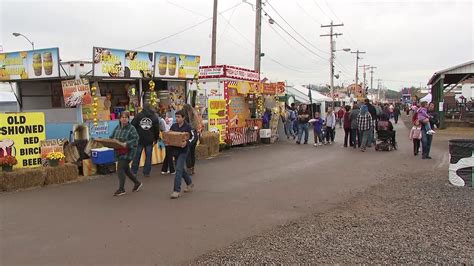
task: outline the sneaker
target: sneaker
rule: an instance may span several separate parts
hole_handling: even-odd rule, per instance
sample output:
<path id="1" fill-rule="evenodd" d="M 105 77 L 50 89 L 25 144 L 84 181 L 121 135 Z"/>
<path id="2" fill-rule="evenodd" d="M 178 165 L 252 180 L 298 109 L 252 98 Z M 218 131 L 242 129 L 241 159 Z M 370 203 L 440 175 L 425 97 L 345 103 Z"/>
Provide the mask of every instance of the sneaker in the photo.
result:
<path id="1" fill-rule="evenodd" d="M 123 190 L 118 190 L 112 195 L 115 196 L 120 196 L 125 194 L 127 193 Z"/>
<path id="2" fill-rule="evenodd" d="M 161 175 L 165 175 L 169 173 L 169 171 L 167 172 L 163 171 L 162 170 Z"/>
<path id="3" fill-rule="evenodd" d="M 308 142 L 304 142 L 304 144 L 308 144 Z"/>
<path id="4" fill-rule="evenodd" d="M 180 193 L 175 191 L 171 194 L 170 198 L 171 196 L 171 199 L 175 199 L 179 198 L 180 194 Z"/>
<path id="5" fill-rule="evenodd" d="M 296 141 L 296 145 L 297 143 L 298 145 L 302 143 L 298 142 L 300 141 Z"/>
<path id="6" fill-rule="evenodd" d="M 183 189 L 183 192 L 188 193 L 193 191 L 194 185 L 193 183 L 191 184 L 187 186 L 185 186 L 187 187 Z"/>
<path id="7" fill-rule="evenodd" d="M 322 146 L 324 144 L 320 143 L 319 142 L 318 146 Z"/>
<path id="8" fill-rule="evenodd" d="M 137 192 L 143 187 L 143 183 L 141 183 L 139 184 L 134 186 L 133 191 L 133 192 Z"/>
<path id="9" fill-rule="evenodd" d="M 176 171 L 170 173 L 168 170 L 168 174 L 175 175 L 176 173 Z"/>
<path id="10" fill-rule="evenodd" d="M 436 133 L 434 130 L 431 130 L 427 131 L 427 134 L 432 135 Z"/>
<path id="11" fill-rule="evenodd" d="M 313 146 L 315 147 L 320 146 L 316 143 L 314 143 Z"/>

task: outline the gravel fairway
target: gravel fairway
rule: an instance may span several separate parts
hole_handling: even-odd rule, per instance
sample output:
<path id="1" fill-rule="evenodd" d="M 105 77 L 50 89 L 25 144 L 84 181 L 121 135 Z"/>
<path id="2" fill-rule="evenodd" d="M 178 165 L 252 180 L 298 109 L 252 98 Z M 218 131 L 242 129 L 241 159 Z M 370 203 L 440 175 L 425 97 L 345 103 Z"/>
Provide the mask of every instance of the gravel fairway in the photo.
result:
<path id="1" fill-rule="evenodd" d="M 417 263 L 474 264 L 473 188 L 464 187 L 460 188 L 451 186 L 443 173 L 438 171 L 413 173 L 402 171 L 393 176 L 385 177 L 381 184 L 374 186 L 327 212 L 307 216 L 293 222 L 275 228 L 260 235 L 248 238 L 223 249 L 214 251 L 199 257 L 191 263 L 355 263 Z"/>

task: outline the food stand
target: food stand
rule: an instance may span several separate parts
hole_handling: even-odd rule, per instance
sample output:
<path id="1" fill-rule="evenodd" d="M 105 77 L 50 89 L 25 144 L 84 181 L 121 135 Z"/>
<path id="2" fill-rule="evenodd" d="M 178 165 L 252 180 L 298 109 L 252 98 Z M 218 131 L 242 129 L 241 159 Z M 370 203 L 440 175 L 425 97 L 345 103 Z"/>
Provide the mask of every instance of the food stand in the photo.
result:
<path id="1" fill-rule="evenodd" d="M 217 66 L 206 66 L 200 67 L 199 80 L 189 82 L 188 88 L 197 92 L 196 101 L 197 108 L 203 116 L 203 120 L 207 130 L 211 132 L 219 132 L 221 144 L 227 143 L 232 146 L 254 143 L 259 141 L 259 131 L 263 128 L 262 117 L 267 106 L 278 114 L 272 124 L 275 133 L 272 135 L 276 136 L 281 103 L 277 100 L 278 96 L 285 95 L 285 82 L 271 83 L 261 83 L 259 73 L 252 70 L 226 65 L 221 65 Z"/>

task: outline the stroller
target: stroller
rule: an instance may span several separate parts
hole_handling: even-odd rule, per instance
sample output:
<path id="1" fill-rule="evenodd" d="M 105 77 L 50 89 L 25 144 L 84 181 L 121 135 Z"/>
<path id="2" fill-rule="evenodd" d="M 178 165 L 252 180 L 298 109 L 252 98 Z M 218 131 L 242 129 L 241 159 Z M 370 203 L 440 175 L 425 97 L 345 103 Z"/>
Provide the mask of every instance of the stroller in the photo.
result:
<path id="1" fill-rule="evenodd" d="M 375 150 L 378 151 L 388 151 L 397 150 L 397 144 L 393 142 L 393 140 L 392 136 L 396 133 L 393 131 L 383 130 L 379 130 L 377 133 L 377 138 L 375 146 Z"/>

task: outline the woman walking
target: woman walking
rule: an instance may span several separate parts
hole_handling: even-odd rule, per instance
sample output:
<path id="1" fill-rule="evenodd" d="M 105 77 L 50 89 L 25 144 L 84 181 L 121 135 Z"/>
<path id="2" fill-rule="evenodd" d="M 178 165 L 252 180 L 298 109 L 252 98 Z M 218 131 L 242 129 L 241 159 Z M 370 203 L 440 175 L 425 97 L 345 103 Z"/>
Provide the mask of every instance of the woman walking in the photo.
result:
<path id="1" fill-rule="evenodd" d="M 326 142 L 330 144 L 332 144 L 334 141 L 335 137 L 336 117 L 331 107 L 329 107 L 328 110 L 328 112 L 325 119 L 327 131 L 326 132 Z"/>
<path id="2" fill-rule="evenodd" d="M 196 154 L 195 154 L 197 143 L 199 139 L 201 131 L 202 130 L 200 120 L 198 117 L 197 113 L 191 105 L 187 104 L 186 103 L 183 107 L 183 111 L 184 111 L 186 116 L 185 119 L 186 123 L 190 125 L 192 129 L 195 136 L 194 140 L 191 143 L 189 148 L 189 152 L 186 160 L 186 164 L 188 172 L 192 175 L 196 174 L 195 173 L 195 168 Z"/>
<path id="3" fill-rule="evenodd" d="M 114 130 L 110 137 L 126 144 L 126 148 L 116 149 L 116 155 L 118 160 L 117 171 L 118 176 L 119 180 L 119 188 L 114 194 L 114 196 L 120 196 L 125 194 L 125 181 L 127 175 L 129 178 L 134 184 L 133 192 L 138 192 L 143 185 L 131 171 L 130 167 L 130 163 L 134 157 L 137 151 L 137 147 L 139 138 L 138 134 L 135 128 L 129 122 L 129 112 L 125 111 L 120 114 L 120 123 Z"/>
<path id="4" fill-rule="evenodd" d="M 346 105 L 345 108 L 345 112 L 343 118 L 343 125 L 345 133 L 344 140 L 344 147 L 348 147 L 348 139 L 350 138 L 351 132 L 351 126 L 350 113 L 350 109 L 351 109 L 349 105 Z M 350 143 L 351 148 L 353 146 L 353 142 L 351 138 Z"/>

